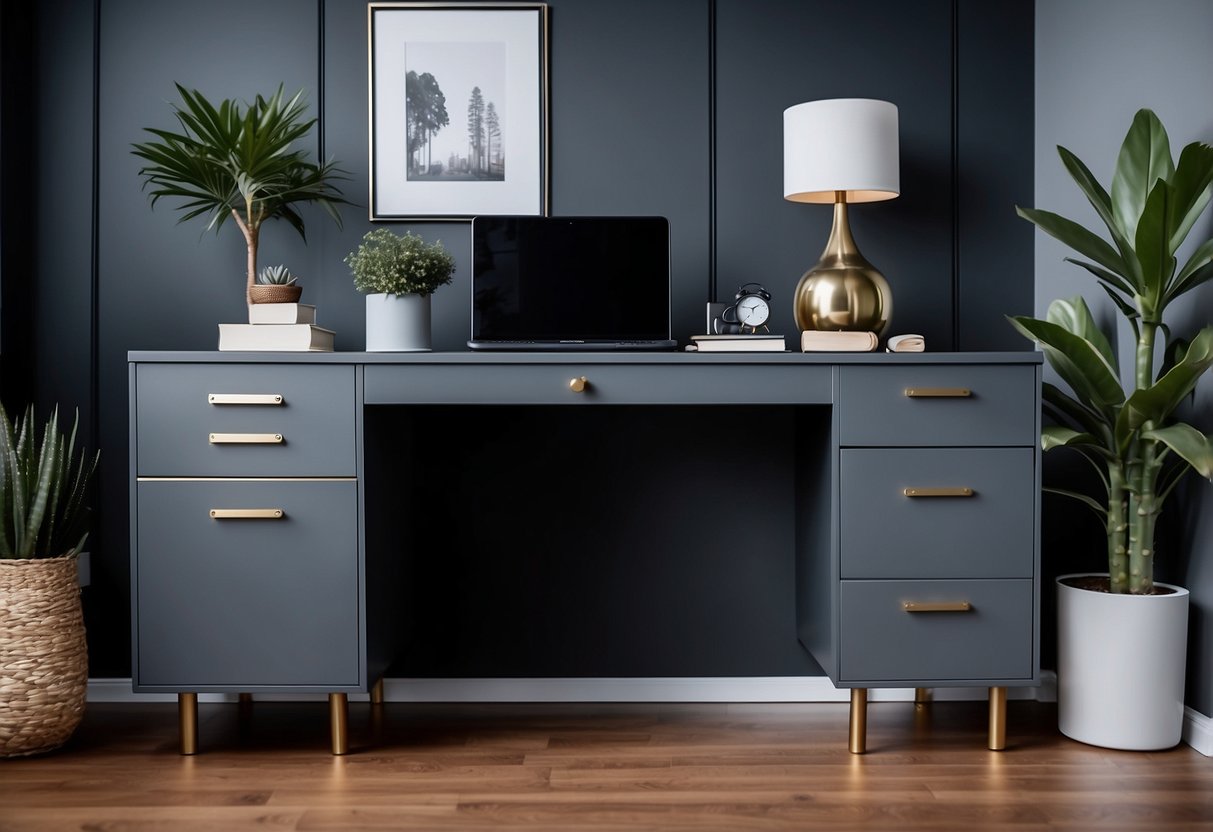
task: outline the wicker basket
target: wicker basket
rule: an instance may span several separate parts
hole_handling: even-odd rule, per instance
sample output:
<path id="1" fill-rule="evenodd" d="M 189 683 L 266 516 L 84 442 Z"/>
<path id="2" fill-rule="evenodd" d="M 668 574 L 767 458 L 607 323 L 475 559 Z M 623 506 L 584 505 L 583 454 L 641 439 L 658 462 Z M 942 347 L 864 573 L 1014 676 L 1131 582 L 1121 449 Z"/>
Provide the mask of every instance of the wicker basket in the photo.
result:
<path id="1" fill-rule="evenodd" d="M 302 286 L 295 284 L 254 284 L 249 291 L 249 297 L 252 303 L 288 303 L 297 302 L 301 296 Z"/>
<path id="2" fill-rule="evenodd" d="M 81 721 L 84 709 L 88 666 L 85 634 L 75 558 L 0 559 L 0 757 L 27 755 L 51 750 L 65 743 Z"/>

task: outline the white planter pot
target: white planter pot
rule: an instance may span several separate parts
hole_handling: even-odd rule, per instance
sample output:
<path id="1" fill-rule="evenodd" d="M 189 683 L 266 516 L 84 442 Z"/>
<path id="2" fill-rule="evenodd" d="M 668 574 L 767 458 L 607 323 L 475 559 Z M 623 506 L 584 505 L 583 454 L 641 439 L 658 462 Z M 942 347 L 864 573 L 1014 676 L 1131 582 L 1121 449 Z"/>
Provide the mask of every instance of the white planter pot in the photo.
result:
<path id="1" fill-rule="evenodd" d="M 1058 577 L 1058 710 L 1060 731 L 1070 738 L 1101 747 L 1129 750 L 1154 750 L 1170 748 L 1180 743 L 1184 710 L 1184 693 L 1189 592 L 1185 589 L 1165 584 L 1155 584 L 1175 590 L 1171 594 L 1144 596 L 1104 593 L 1067 586 L 1063 581 L 1080 575 L 1066 575 Z"/>
<path id="2" fill-rule="evenodd" d="M 400 295 L 378 293 L 366 295 L 366 352 L 408 352 L 429 351 L 431 347 L 431 310 L 430 297 L 413 294 Z"/>

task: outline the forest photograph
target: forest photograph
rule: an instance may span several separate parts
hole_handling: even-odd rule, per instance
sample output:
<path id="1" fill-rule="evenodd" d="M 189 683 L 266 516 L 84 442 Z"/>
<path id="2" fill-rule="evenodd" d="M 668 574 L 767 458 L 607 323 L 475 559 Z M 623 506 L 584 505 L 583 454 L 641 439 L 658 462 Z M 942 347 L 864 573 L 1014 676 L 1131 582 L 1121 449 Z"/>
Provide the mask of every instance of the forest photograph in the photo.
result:
<path id="1" fill-rule="evenodd" d="M 504 181 L 506 166 L 505 139 L 505 100 L 506 46 L 505 42 L 469 42 L 447 43 L 419 42 L 405 44 L 405 101 L 406 179 L 415 182 L 455 182 Z"/>

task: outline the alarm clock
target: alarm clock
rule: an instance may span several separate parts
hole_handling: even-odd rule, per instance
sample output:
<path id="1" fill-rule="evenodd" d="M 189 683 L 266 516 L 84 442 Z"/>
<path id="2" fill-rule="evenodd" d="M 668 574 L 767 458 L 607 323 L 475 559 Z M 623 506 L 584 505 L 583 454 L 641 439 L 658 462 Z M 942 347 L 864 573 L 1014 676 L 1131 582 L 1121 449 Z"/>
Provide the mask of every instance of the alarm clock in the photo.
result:
<path id="1" fill-rule="evenodd" d="M 733 303 L 726 307 L 715 321 L 713 327 L 717 334 L 756 333 L 759 327 L 765 328 L 766 323 L 770 316 L 770 306 L 771 294 L 756 281 L 739 286 Z"/>

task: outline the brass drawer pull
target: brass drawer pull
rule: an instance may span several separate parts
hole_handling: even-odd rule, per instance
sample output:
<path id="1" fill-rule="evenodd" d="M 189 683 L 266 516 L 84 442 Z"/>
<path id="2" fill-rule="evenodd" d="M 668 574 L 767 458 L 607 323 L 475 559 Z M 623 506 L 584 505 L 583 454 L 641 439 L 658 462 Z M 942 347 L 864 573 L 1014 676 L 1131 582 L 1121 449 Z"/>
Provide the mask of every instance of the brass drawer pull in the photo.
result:
<path id="1" fill-rule="evenodd" d="M 589 384 L 588 379 L 584 376 L 582 376 L 569 380 L 569 387 L 572 392 L 580 393 L 585 391 Z"/>
<path id="2" fill-rule="evenodd" d="M 967 388 L 938 388 L 919 387 L 915 388 L 906 388 L 904 392 L 905 396 L 911 398 L 965 398 L 973 396 L 971 390 Z"/>
<path id="3" fill-rule="evenodd" d="M 949 601 L 947 602 L 903 602 L 903 609 L 909 613 L 932 612 L 968 612 L 972 610 L 972 604 L 967 601 Z"/>
<path id="4" fill-rule="evenodd" d="M 211 433 L 208 440 L 212 444 L 281 444 L 284 440 L 283 434 L 274 433 Z"/>
<path id="5" fill-rule="evenodd" d="M 213 405 L 282 405 L 284 401 L 282 394 L 241 394 L 209 393 L 208 402 Z"/>
<path id="6" fill-rule="evenodd" d="M 285 512 L 280 508 L 253 508 L 251 509 L 211 509 L 208 514 L 215 519 L 283 519 Z"/>
<path id="7" fill-rule="evenodd" d="M 973 497 L 976 492 L 971 487 L 946 487 L 924 488 L 914 488 L 908 487 L 903 489 L 903 494 L 907 497 L 913 498 L 922 497 Z"/>

